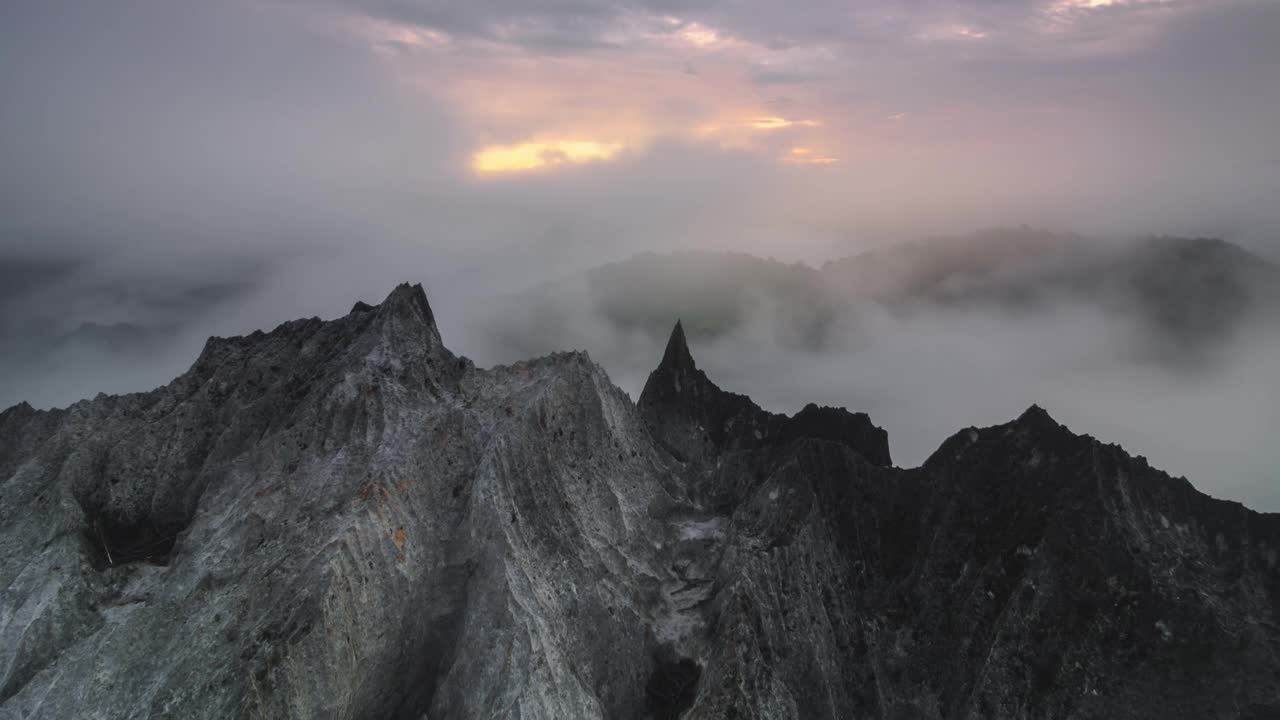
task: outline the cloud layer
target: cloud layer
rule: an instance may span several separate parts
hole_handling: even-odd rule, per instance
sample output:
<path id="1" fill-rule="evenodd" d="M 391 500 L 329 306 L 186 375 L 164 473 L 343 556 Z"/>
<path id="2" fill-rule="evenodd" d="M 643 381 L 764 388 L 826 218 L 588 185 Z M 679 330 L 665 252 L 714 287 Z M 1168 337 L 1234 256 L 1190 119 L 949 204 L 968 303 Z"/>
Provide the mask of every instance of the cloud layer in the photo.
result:
<path id="1" fill-rule="evenodd" d="M 93 392 L 139 390 L 164 381 L 187 365 L 205 335 L 247 332 L 302 315 L 336 316 L 405 279 L 426 282 L 446 336 L 461 351 L 484 356 L 487 345 L 472 320 L 490 299 L 644 251 L 729 250 L 813 264 L 893 241 L 1021 222 L 1087 233 L 1213 235 L 1274 255 L 1280 248 L 1280 153 L 1271 120 L 1280 114 L 1279 4 L 1268 0 L 947 0 L 778 3 L 753 0 L 538 1 L 334 0 L 239 0 L 195 2 L 6 2 L 0 10 L 0 197 L 0 325 L 6 363 L 55 342 L 59 361 L 34 374 L 3 373 L 0 403 L 63 404 Z M 892 354 L 860 362 L 851 402 L 883 371 L 881 415 L 919 406 L 910 374 L 893 376 Z M 910 325 L 876 346 L 907 351 L 931 337 L 960 341 L 946 326 Z M 732 382 L 734 367 L 786 360 L 737 348 L 707 359 Z M 105 338 L 133 339 L 147 350 L 124 359 L 90 349 Z M 1242 393 L 1236 385 L 1191 387 L 1205 405 Z M 1063 405 L 1110 393 L 1111 374 L 1086 393 L 1059 393 Z M 956 417 L 937 415 L 939 426 L 1004 419 L 972 416 L 956 401 Z M 838 402 L 836 367 L 810 373 Z M 1034 382 L 1010 383 L 1010 405 L 1026 405 Z M 817 388 L 798 387 L 768 402 L 784 404 Z M 1001 330 L 975 318 L 966 336 Z"/>

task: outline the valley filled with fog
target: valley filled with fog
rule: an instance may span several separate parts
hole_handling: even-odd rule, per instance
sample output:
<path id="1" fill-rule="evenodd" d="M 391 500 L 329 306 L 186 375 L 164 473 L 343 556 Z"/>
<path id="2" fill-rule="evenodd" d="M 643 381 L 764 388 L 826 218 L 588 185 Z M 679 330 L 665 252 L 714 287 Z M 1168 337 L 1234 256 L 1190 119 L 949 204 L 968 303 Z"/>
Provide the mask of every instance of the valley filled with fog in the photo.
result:
<path id="1" fill-rule="evenodd" d="M 513 279 L 493 286 L 426 283 L 447 344 L 486 366 L 569 349 L 586 349 L 633 398 L 658 360 L 673 323 L 681 318 L 702 367 L 724 388 L 749 394 L 770 410 L 792 413 L 810 401 L 863 411 L 888 430 L 895 463 L 918 466 L 946 438 L 963 427 L 999 424 L 1037 403 L 1074 430 L 1119 443 L 1175 475 L 1186 475 L 1208 492 L 1266 510 L 1280 507 L 1273 442 L 1280 434 L 1280 386 L 1273 371 L 1280 352 L 1280 273 L 1269 259 L 1220 240 L 1177 238 L 1102 239 L 1017 228 L 893 244 L 820 264 L 788 263 L 737 252 L 648 253 L 535 282 L 521 291 Z M 240 334 L 295 316 L 342 314 L 355 300 L 376 300 L 380 291 L 371 277 L 344 288 L 340 282 L 293 287 L 270 267 L 226 262 L 158 279 L 136 273 L 125 283 L 103 280 L 116 269 L 83 261 L 15 269 L 27 278 L 44 273 L 39 283 L 11 284 L 0 313 L 6 337 L 2 404 L 64 405 L 96 393 L 148 390 L 186 370 L 210 334 Z M 308 269 L 291 259 L 290 270 L 321 278 L 330 264 Z"/>
<path id="2" fill-rule="evenodd" d="M 866 411 L 889 431 L 894 460 L 905 467 L 920 464 L 948 436 L 964 427 L 1003 423 L 1036 402 L 1072 428 L 1120 444 L 1174 474 L 1186 475 L 1208 491 L 1265 509 L 1280 508 L 1280 488 L 1272 443 L 1280 434 L 1280 385 L 1273 370 L 1280 355 L 1280 271 L 1264 259 L 1216 241 L 1159 239 L 1115 243 L 1026 231 L 1004 231 L 889 248 L 815 268 L 734 255 L 643 256 L 531 291 L 484 321 L 480 355 L 505 360 L 567 347 L 585 347 L 633 397 L 643 385 L 676 316 L 682 318 L 702 367 L 726 389 L 749 394 L 772 411 L 794 412 L 809 401 Z"/>

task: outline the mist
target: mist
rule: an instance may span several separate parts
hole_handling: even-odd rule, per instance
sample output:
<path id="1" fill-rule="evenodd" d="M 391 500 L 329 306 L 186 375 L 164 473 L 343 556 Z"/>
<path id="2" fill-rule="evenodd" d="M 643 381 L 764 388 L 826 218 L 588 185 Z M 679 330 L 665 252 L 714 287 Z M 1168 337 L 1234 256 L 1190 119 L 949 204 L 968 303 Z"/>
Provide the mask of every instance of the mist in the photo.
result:
<path id="1" fill-rule="evenodd" d="M 549 328 L 534 323 L 516 334 L 496 317 L 524 317 L 512 299 L 547 284 L 571 285 L 589 269 L 645 252 L 734 251 L 818 270 L 823 262 L 918 238 L 1023 224 L 1119 239 L 1159 234 L 1219 237 L 1273 260 L 1280 249 L 1280 149 L 1268 120 L 1280 113 L 1280 57 L 1269 29 L 1280 25 L 1280 6 L 1270 2 L 1118 3 L 1093 12 L 1048 3 L 937 3 L 910 13 L 879 2 L 855 10 L 823 4 L 799 24 L 766 3 L 479 4 L 445 14 L 432 4 L 357 2 L 128 2 L 11 3 L 0 12 L 0 400 L 59 407 L 96 394 L 140 391 L 163 384 L 190 366 L 207 336 L 247 333 L 298 317 L 343 315 L 356 300 L 377 301 L 398 281 L 424 282 L 447 344 L 485 365 L 572 346 L 588 350 L 634 398 L 660 354 L 665 335 L 623 327 L 569 292 Z M 776 334 L 796 321 L 764 300 L 747 305 L 731 331 L 695 338 L 694 355 L 717 382 L 782 412 L 814 402 L 865 411 L 887 428 L 897 463 L 912 466 L 961 427 L 1006 421 L 1034 402 L 1074 429 L 1118 443 L 1210 493 L 1280 510 L 1272 443 L 1279 435 L 1274 326 L 1253 318 L 1193 369 L 1151 361 L 1129 318 L 1066 298 L 1026 311 L 990 308 L 831 311 L 825 346 L 804 348 Z M 545 143 L 532 168 L 491 175 L 474 169 L 478 152 L 524 143 Z M 564 139 L 608 146 L 607 156 L 580 162 L 553 148 Z"/>
<path id="2" fill-rule="evenodd" d="M 1121 349 L 1138 329 L 1093 308 L 1065 305 L 1031 315 L 996 315 L 972 312 L 946 312 L 903 319 L 881 316 L 864 328 L 859 346 L 843 353 L 759 352 L 759 345 L 745 347 L 733 338 L 694 350 L 708 373 L 727 388 L 745 392 L 773 411 L 793 413 L 807 400 L 865 411 L 888 431 L 895 463 L 906 467 L 920 464 L 947 438 L 962 428 L 1006 423 L 1034 403 L 1046 408 L 1056 420 L 1073 430 L 1119 445 L 1169 473 L 1188 477 L 1203 491 L 1267 511 L 1280 510 L 1280 486 L 1273 444 L 1280 431 L 1280 390 L 1274 377 L 1274 360 L 1280 356 L 1280 336 L 1271 329 L 1253 331 L 1215 359 L 1213 367 L 1186 372 L 1126 357 Z"/>
<path id="3" fill-rule="evenodd" d="M 888 430 L 893 458 L 899 466 L 918 466 L 948 437 L 966 427 L 1001 424 L 1037 403 L 1073 430 L 1118 444 L 1174 475 L 1188 476 L 1203 490 L 1265 510 L 1280 507 L 1273 442 L 1280 431 L 1280 386 L 1273 370 L 1280 353 L 1280 275 L 1270 262 L 1209 241 L 1093 239 L 1013 229 L 893 248 L 818 268 L 719 254 L 644 256 L 548 284 L 474 312 L 475 355 L 497 363 L 568 347 L 586 349 L 634 399 L 655 365 L 676 319 L 683 320 L 696 361 L 722 388 L 748 395 L 768 410 L 792 414 L 811 401 L 863 411 Z M 950 271 L 935 283 L 921 285 L 919 269 L 957 245 L 969 253 L 992 248 L 992 240 L 1014 238 L 1034 249 L 1032 256 L 978 258 L 979 272 Z M 1160 258 L 1193 248 L 1221 248 L 1231 260 L 1206 269 L 1198 262 L 1187 266 L 1211 281 L 1195 292 L 1193 279 Z M 1148 295 L 1142 281 L 1148 271 L 1157 278 L 1173 278 L 1191 301 L 1177 311 L 1163 293 Z M 845 295 L 844 275 L 865 267 L 875 271 L 879 290 Z"/>

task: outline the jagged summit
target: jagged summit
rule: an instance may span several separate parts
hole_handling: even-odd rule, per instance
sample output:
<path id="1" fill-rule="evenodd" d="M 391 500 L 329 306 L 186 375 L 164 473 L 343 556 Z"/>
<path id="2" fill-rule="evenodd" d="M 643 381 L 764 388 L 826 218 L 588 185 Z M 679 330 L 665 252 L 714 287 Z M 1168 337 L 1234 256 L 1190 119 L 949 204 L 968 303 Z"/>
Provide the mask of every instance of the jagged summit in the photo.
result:
<path id="1" fill-rule="evenodd" d="M 873 424 L 867 413 L 851 412 L 843 408 L 820 406 L 811 402 L 789 419 L 781 428 L 780 440 L 784 443 L 794 439 L 807 438 L 824 440 L 844 444 L 862 455 L 873 464 L 883 466 L 892 465 L 887 431 Z"/>
<path id="2" fill-rule="evenodd" d="M 406 282 L 398 285 L 389 293 L 381 303 L 374 305 L 361 301 L 355 302 L 348 314 L 353 315 L 381 311 L 392 312 L 397 310 L 416 314 L 422 322 L 435 326 L 435 319 L 424 289 L 420 283 L 411 284 Z"/>
<path id="3" fill-rule="evenodd" d="M 413 284 L 402 283 L 395 287 L 379 307 L 381 309 L 406 309 L 419 314 L 423 321 L 433 326 L 435 325 L 435 319 L 423 287 L 420 283 Z"/>
<path id="4" fill-rule="evenodd" d="M 389 361 L 416 361 L 427 356 L 438 357 L 441 362 L 453 361 L 454 357 L 444 345 L 423 287 L 419 284 L 402 283 L 393 289 L 379 305 L 356 302 L 348 315 L 327 322 L 316 317 L 285 322 L 268 332 L 256 331 L 242 336 L 210 337 L 192 369 L 205 372 L 222 363 L 243 361 L 248 356 L 274 356 L 273 364 L 282 367 L 292 362 L 295 353 L 305 357 L 307 363 L 321 362 L 333 363 L 345 358 L 352 361 L 373 355 Z M 324 348 L 321 356 L 313 357 L 307 347 Z"/>
<path id="5" fill-rule="evenodd" d="M 412 355 L 423 353 L 441 355 L 451 359 L 452 355 L 444 346 L 436 321 L 425 292 L 421 284 L 402 283 L 394 288 L 380 304 L 373 310 L 371 327 L 376 328 L 380 343 L 397 348 L 396 353 Z"/>

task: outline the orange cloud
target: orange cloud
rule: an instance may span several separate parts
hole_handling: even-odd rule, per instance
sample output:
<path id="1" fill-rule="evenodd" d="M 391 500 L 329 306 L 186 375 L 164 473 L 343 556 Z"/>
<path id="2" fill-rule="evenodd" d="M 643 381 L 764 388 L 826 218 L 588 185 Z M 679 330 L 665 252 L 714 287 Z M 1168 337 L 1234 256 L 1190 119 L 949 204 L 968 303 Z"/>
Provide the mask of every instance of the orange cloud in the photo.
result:
<path id="1" fill-rule="evenodd" d="M 554 140 L 521 143 L 512 145 L 497 145 L 484 148 L 473 155 L 471 164 L 474 171 L 481 174 L 513 173 L 542 170 L 565 164 L 577 164 L 601 161 L 611 159 L 624 148 L 621 143 L 605 143 L 587 140 Z"/>
<path id="2" fill-rule="evenodd" d="M 780 117 L 772 116 L 753 119 L 750 123 L 750 128 L 761 130 L 769 130 L 793 127 L 816 127 L 819 123 L 813 120 L 793 120 Z"/>
<path id="3" fill-rule="evenodd" d="M 806 147 L 792 147 L 789 154 L 782 161 L 794 164 L 809 165 L 830 165 L 838 162 L 838 159 L 821 153 L 812 148 Z"/>

